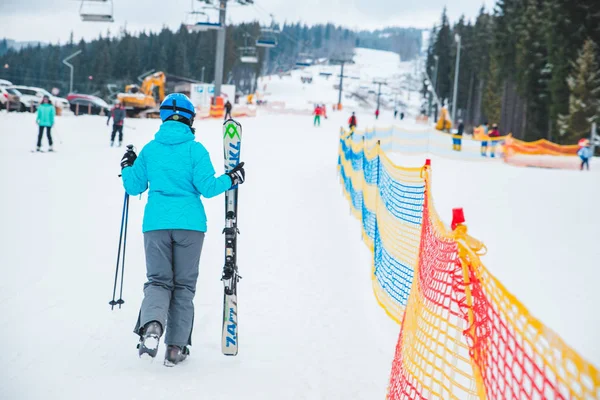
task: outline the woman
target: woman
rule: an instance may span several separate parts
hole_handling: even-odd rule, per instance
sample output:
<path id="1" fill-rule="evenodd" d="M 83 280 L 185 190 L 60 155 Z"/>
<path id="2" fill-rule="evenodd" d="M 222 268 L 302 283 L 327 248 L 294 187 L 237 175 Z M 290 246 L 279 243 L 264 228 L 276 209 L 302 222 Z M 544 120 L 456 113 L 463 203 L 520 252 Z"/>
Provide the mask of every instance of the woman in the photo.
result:
<path id="1" fill-rule="evenodd" d="M 140 336 L 139 355 L 156 356 L 160 337 L 166 329 L 165 342 L 167 346 L 165 365 L 172 366 L 184 360 L 188 355 L 194 317 L 193 299 L 195 292 L 199 263 L 205 232 L 207 228 L 205 211 L 200 196 L 208 198 L 216 196 L 245 181 L 245 172 L 241 163 L 227 174 L 216 177 L 208 152 L 202 144 L 195 141 L 193 124 L 195 115 L 193 104 L 184 94 L 175 93 L 166 97 L 160 107 L 160 117 L 163 122 L 154 139 L 143 148 L 138 158 L 134 151 L 127 151 L 121 162 L 123 183 L 127 193 L 133 196 L 140 194 L 150 187 L 143 223 L 144 240 L 148 281 L 144 284 L 144 298 L 134 332 Z"/>
<path id="2" fill-rule="evenodd" d="M 49 146 L 48 151 L 53 152 L 53 143 L 51 135 L 51 129 L 54 123 L 55 111 L 54 107 L 50 101 L 49 96 L 44 95 L 42 102 L 39 106 L 37 110 L 37 116 L 36 121 L 39 126 L 38 138 L 36 151 L 41 152 L 41 146 L 44 130 L 45 127 L 47 135 Z"/>

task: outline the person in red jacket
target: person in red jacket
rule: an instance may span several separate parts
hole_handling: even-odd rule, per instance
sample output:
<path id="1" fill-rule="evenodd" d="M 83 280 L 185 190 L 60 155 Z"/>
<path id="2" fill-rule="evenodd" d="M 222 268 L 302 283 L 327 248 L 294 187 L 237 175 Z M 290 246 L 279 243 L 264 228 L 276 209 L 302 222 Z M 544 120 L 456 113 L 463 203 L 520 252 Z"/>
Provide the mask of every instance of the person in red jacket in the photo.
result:
<path id="1" fill-rule="evenodd" d="M 492 128 L 489 132 L 488 135 L 490 138 L 490 157 L 494 158 L 495 156 L 495 149 L 498 142 L 496 138 L 500 137 L 500 133 L 497 124 L 493 124 Z"/>
<path id="2" fill-rule="evenodd" d="M 320 127 L 320 122 L 322 113 L 323 113 L 322 109 L 320 105 L 317 105 L 315 108 L 313 113 L 315 117 L 314 116 L 314 121 L 313 125 L 315 126 L 318 124 Z"/>
<path id="3" fill-rule="evenodd" d="M 325 119 L 329 118 L 327 116 L 327 111 L 326 106 L 324 103 L 322 106 L 322 114 Z"/>
<path id="4" fill-rule="evenodd" d="M 349 127 L 350 131 L 354 131 L 357 126 L 357 121 L 354 111 L 349 119 L 348 124 L 349 122 Z"/>
<path id="5" fill-rule="evenodd" d="M 375 114 L 377 120 L 378 118 L 380 113 L 379 109 L 376 109 Z"/>

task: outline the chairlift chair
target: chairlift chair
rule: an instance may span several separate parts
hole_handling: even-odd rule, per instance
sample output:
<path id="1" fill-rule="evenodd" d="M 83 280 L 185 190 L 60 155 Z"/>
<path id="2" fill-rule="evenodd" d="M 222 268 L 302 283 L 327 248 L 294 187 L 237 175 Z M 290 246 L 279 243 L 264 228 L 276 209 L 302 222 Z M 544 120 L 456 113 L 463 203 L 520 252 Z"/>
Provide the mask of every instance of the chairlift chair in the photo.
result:
<path id="1" fill-rule="evenodd" d="M 192 11 L 188 13 L 188 17 L 185 24 L 186 28 L 189 33 L 201 32 L 205 32 L 211 30 L 218 30 L 222 28 L 220 22 L 211 22 L 209 16 L 206 12 L 200 11 L 196 11 L 194 7 L 194 0 L 192 0 Z M 201 16 L 205 16 L 207 20 L 201 20 Z M 203 7 L 204 9 L 213 8 L 215 7 Z M 204 0 L 208 4 L 212 4 L 211 2 Z"/>
<path id="2" fill-rule="evenodd" d="M 240 55 L 240 62 L 245 63 L 254 64 L 258 63 L 258 58 L 257 54 L 256 47 L 241 47 L 240 49 L 239 47 Z"/>
<path id="3" fill-rule="evenodd" d="M 299 53 L 295 65 L 300 68 L 309 67 L 313 65 L 313 60 L 310 54 L 308 53 Z"/>
<path id="4" fill-rule="evenodd" d="M 207 22 L 198 22 L 194 24 L 185 25 L 189 33 L 200 32 L 205 32 L 211 30 L 217 30 L 221 29 L 221 24 L 217 22 L 218 23 Z"/>
<path id="5" fill-rule="evenodd" d="M 267 28 L 261 28 L 261 32 L 259 37 L 256 41 L 256 47 L 272 48 L 277 46 L 277 36 L 279 32 L 278 30 Z"/>
<path id="6" fill-rule="evenodd" d="M 81 3 L 79 13 L 82 21 L 87 22 L 114 22 L 113 11 L 113 0 L 82 0 Z"/>

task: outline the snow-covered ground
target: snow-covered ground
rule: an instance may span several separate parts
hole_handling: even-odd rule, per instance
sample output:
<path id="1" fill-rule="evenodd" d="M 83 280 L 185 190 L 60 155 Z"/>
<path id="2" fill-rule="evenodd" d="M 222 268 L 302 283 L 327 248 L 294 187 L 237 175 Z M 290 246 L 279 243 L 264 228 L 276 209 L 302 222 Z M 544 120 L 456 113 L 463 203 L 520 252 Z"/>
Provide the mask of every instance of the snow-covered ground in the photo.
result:
<path id="1" fill-rule="evenodd" d="M 239 262 L 242 278 L 239 287 L 240 354 L 232 359 L 220 353 L 220 329 L 222 308 L 223 216 L 223 198 L 205 200 L 209 226 L 201 261 L 191 358 L 176 368 L 166 369 L 159 360 L 150 365 L 137 358 L 136 337 L 132 332 L 142 298 L 145 270 L 141 223 L 146 197 L 131 200 L 123 309 L 110 311 L 123 193 L 119 175 L 122 149 L 108 147 L 109 130 L 103 117 L 58 117 L 55 132 L 57 153 L 31 154 L 37 136 L 34 115 L 0 113 L 0 186 L 3 194 L 0 201 L 1 252 L 0 313 L 3 318 L 0 340 L 6 346 L 0 354 L 0 399 L 164 399 L 168 398 L 245 399 L 361 399 L 384 398 L 399 328 L 377 305 L 371 288 L 369 251 L 361 244 L 358 223 L 350 216 L 336 173 L 339 124 L 330 117 L 321 129 L 313 129 L 310 118 L 274 116 L 242 120 L 244 135 L 242 154 L 247 166 L 247 181 L 240 190 L 240 215 Z M 208 147 L 217 170 L 223 171 L 220 121 L 196 122 L 197 138 Z M 126 141 L 140 148 L 153 137 L 159 123 L 152 120 L 127 120 Z"/>
<path id="2" fill-rule="evenodd" d="M 368 100 L 373 113 L 376 106 L 376 95 L 378 88 L 373 81 L 383 81 L 388 84 L 382 87 L 382 105 L 392 110 L 394 101 L 408 106 L 411 110 L 418 106 L 419 102 L 418 96 L 409 89 L 414 89 L 416 62 L 412 61 L 401 62 L 399 54 L 391 52 L 361 48 L 357 48 L 353 58 L 354 64 L 347 64 L 344 69 L 343 96 L 342 102 L 344 107 L 355 110 L 366 103 L 360 102 L 354 94 Z M 326 104 L 330 111 L 332 105 L 337 103 L 339 94 L 338 88 L 341 70 L 339 65 L 316 65 L 291 71 L 291 75 L 281 76 L 276 75 L 259 78 L 258 92 L 261 97 L 269 103 L 284 102 L 289 109 L 304 110 L 311 110 L 315 104 Z M 301 77 L 312 77 L 312 83 L 301 83 Z M 330 74 L 329 76 L 320 75 L 321 73 Z"/>
<path id="3" fill-rule="evenodd" d="M 201 261 L 191 358 L 175 368 L 165 369 L 159 359 L 153 365 L 137 359 L 136 336 L 132 333 L 141 300 L 145 272 L 141 224 L 146 195 L 131 200 L 123 309 L 110 311 L 123 194 L 118 167 L 124 149 L 108 148 L 109 129 L 101 117 L 59 117 L 54 131 L 57 153 L 32 154 L 37 132 L 34 115 L 0 113 L 0 234 L 1 244 L 0 314 L 3 318 L 0 339 L 5 346 L 0 355 L 0 399 L 232 399 L 384 399 L 399 328 L 376 303 L 371 287 L 371 254 L 361 242 L 359 222 L 351 217 L 336 174 L 339 127 L 346 124 L 349 112 L 331 112 L 320 128 L 313 128 L 311 117 L 259 113 L 258 118 L 241 119 L 245 131 L 241 157 L 247 164 L 247 181 L 240 190 L 239 297 L 240 355 L 231 359 L 220 354 L 222 285 L 219 281 L 223 262 L 223 198 L 205 200 L 209 226 Z M 600 247 L 596 243 L 600 229 L 600 162 L 591 173 L 509 167 L 497 161 L 469 162 L 424 155 L 418 157 L 398 155 L 394 159 L 402 165 L 420 165 L 427 156 L 433 159 L 433 192 L 437 211 L 449 223 L 452 207 L 463 206 L 471 234 L 485 242 L 490 252 L 482 261 L 532 312 L 590 361 L 600 366 L 600 312 L 599 269 Z M 299 71 L 290 77 L 272 77 L 269 102 L 277 98 L 303 109 L 310 109 L 313 102 L 337 102 L 332 79 L 314 76 L 313 85 L 301 85 Z M 399 76 L 415 67 L 383 52 L 366 53 L 359 49 L 357 61 L 363 56 L 374 60 L 346 73 L 362 76 L 355 84 L 367 83 L 377 74 L 393 78 L 398 64 Z M 197 138 L 208 147 L 217 171 L 222 171 L 220 121 L 196 121 Z M 129 119 L 125 139 L 140 148 L 152 138 L 160 121 Z M 387 109 L 376 123 L 372 108 L 357 112 L 360 127 L 400 125 L 407 129 L 425 129 L 411 118 L 401 123 L 393 120 Z M 389 67 L 373 68 L 368 65 L 379 63 Z M 411 102 L 418 102 L 418 96 L 412 92 Z M 344 105 L 358 106 L 345 99 Z"/>

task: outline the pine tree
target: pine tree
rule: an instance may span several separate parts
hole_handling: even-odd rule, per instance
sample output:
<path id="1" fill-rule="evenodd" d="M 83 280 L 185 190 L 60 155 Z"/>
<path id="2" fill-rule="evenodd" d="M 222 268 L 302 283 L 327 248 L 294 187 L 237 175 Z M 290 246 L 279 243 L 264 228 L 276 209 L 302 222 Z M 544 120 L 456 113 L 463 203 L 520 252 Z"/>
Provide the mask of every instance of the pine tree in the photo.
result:
<path id="1" fill-rule="evenodd" d="M 559 118 L 560 124 L 560 134 L 565 142 L 572 143 L 583 137 L 588 137 L 592 122 L 600 122 L 600 76 L 599 65 L 597 60 L 598 52 L 598 47 L 593 41 L 588 39 L 579 53 L 578 58 L 574 66 L 574 71 L 569 77 L 567 81 L 570 90 L 569 109 L 569 115 L 563 115 Z"/>
<path id="2" fill-rule="evenodd" d="M 476 125 L 483 123 L 482 116 L 482 106 L 484 90 L 489 71 L 490 58 L 490 54 L 492 50 L 494 34 L 493 27 L 493 17 L 485 12 L 484 7 L 481 7 L 478 17 L 477 17 L 473 32 L 473 39 L 472 60 L 475 76 L 473 99 L 472 103 L 471 122 Z"/>
<path id="3" fill-rule="evenodd" d="M 449 99 L 451 95 L 451 90 L 453 78 L 451 74 L 453 68 L 452 64 L 454 60 L 452 56 L 452 49 L 454 41 L 448 19 L 446 8 L 444 8 L 441 19 L 441 24 L 436 41 L 434 45 L 433 52 L 438 58 L 437 91 L 439 97 L 442 102 Z"/>
<path id="4" fill-rule="evenodd" d="M 496 58 L 491 58 L 489 65 L 489 69 L 487 77 L 485 78 L 486 84 L 485 90 L 484 92 L 482 105 L 485 119 L 490 125 L 494 123 L 499 123 L 501 114 L 502 96 L 500 81 L 501 78 L 498 63 Z"/>
<path id="5" fill-rule="evenodd" d="M 534 140 L 545 137 L 547 133 L 548 84 L 549 71 L 548 67 L 544 33 L 545 20 L 542 14 L 542 8 L 537 4 L 537 0 L 530 0 L 519 22 L 518 37 L 515 49 L 515 61 L 518 92 L 525 101 L 525 130 L 522 136 L 527 140 Z"/>

